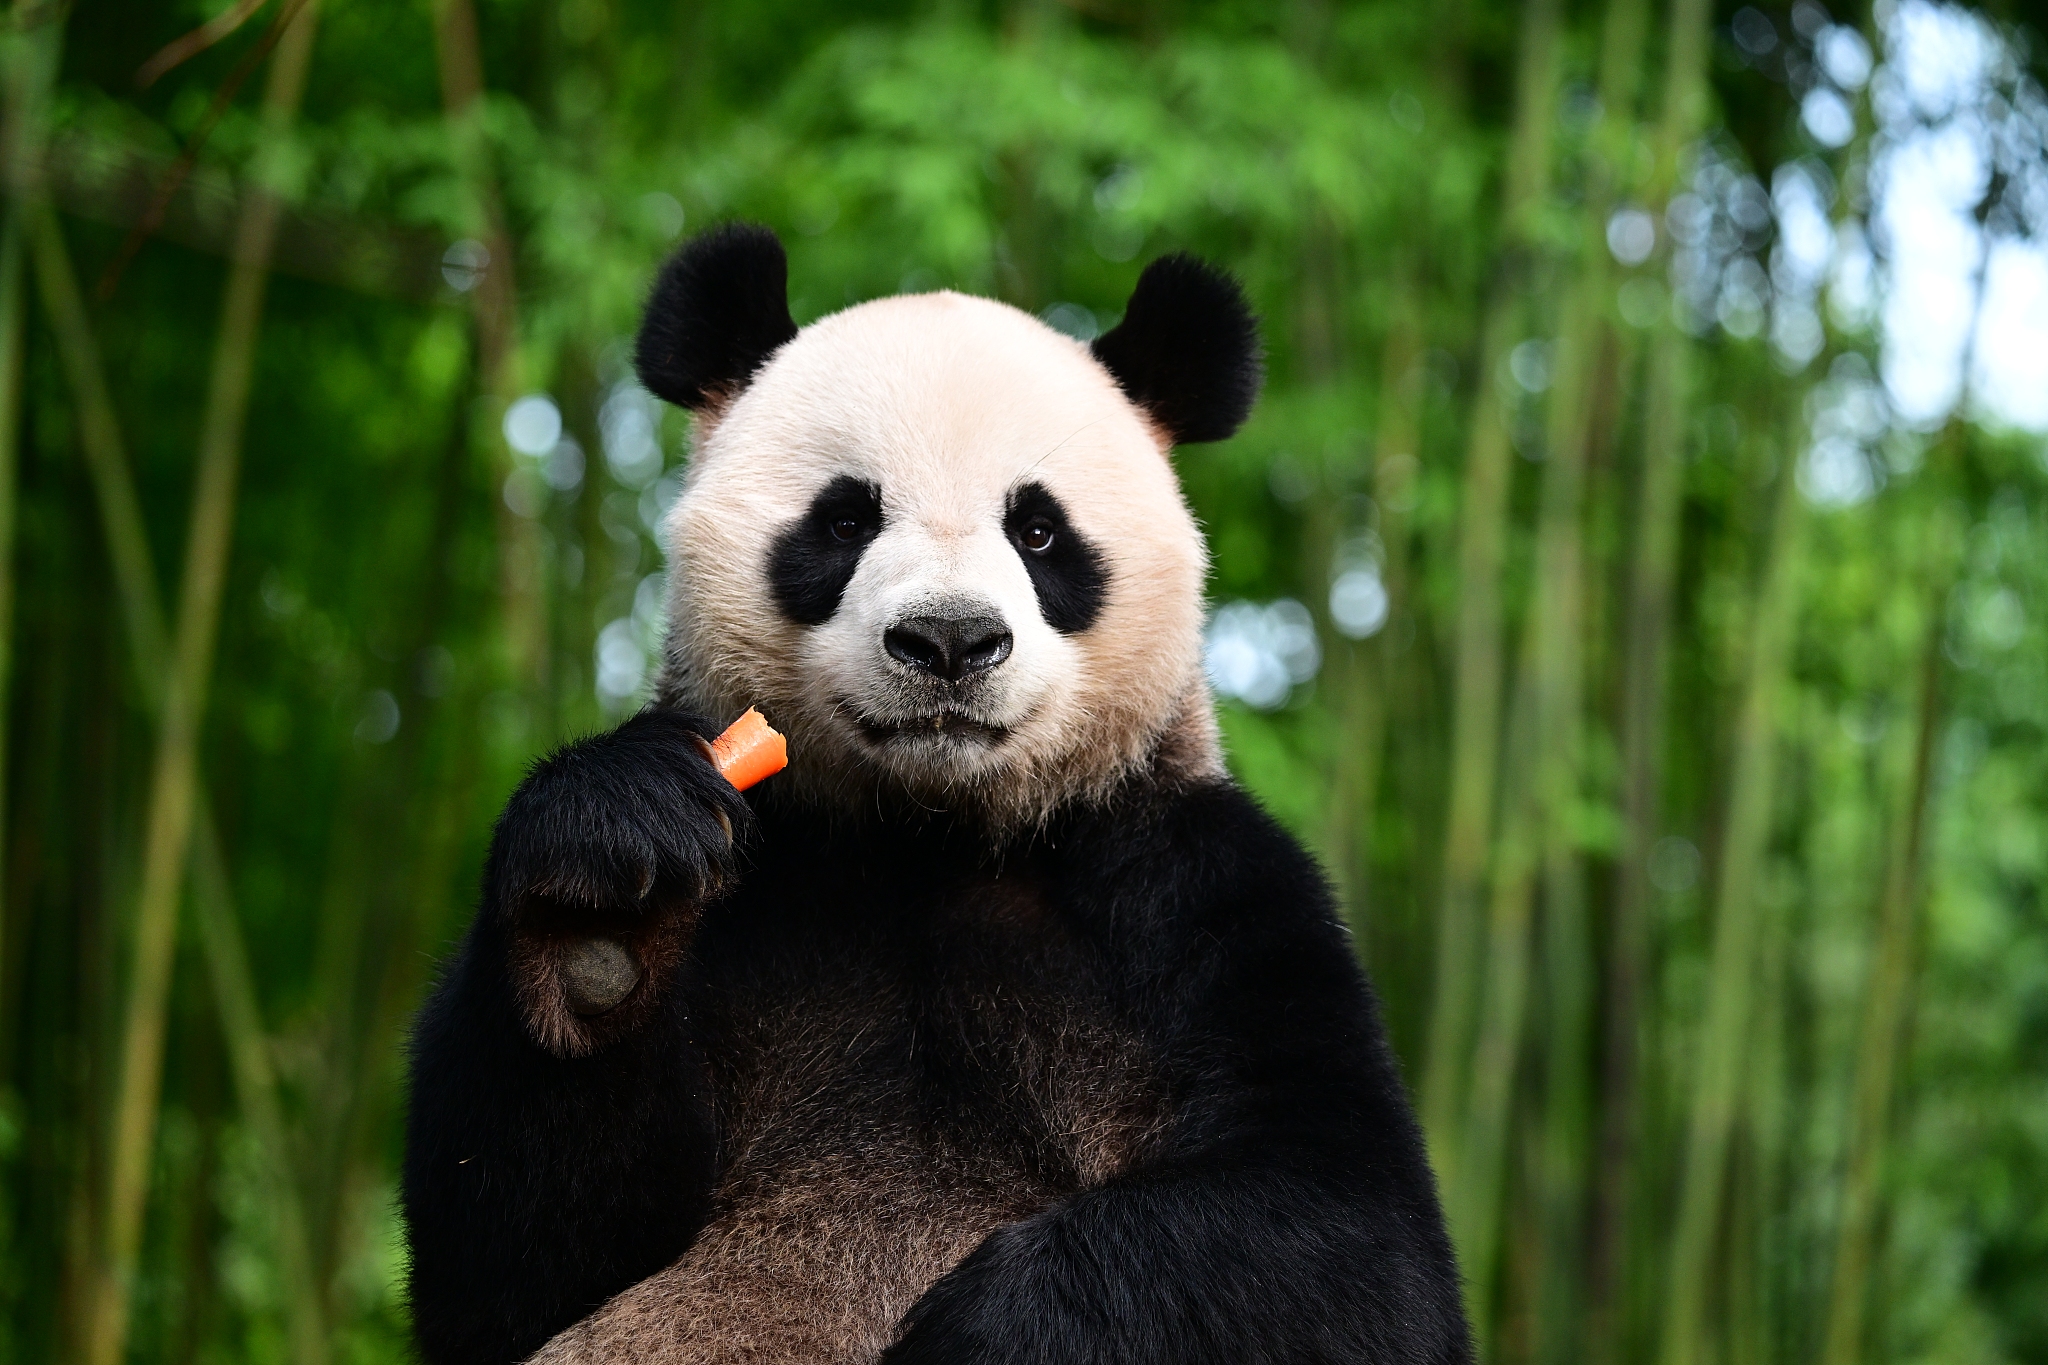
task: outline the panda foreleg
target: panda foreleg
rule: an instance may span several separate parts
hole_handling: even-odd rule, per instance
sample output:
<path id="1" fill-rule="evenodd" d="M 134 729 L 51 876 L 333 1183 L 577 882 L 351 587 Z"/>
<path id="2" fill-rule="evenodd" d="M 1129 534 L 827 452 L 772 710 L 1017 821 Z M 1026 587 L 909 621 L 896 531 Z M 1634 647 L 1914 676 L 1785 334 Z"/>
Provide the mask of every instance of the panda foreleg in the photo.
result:
<path id="1" fill-rule="evenodd" d="M 1420 1137 L 1370 992 L 1313 861 L 1239 790 L 1220 782 L 1070 831 L 1062 892 L 1079 920 L 1097 926 L 1112 950 L 1131 1012 L 1154 1042 L 1175 1099 L 1160 1143 L 1131 1169 L 993 1234 L 910 1309 L 885 1365 L 1352 1365 L 1461 1365 L 1471 1359 L 1456 1266 Z"/>
<path id="2" fill-rule="evenodd" d="M 432 1365 L 518 1361 L 615 1293 L 674 1260 L 703 1224 L 715 1171 L 715 1133 L 702 1056 L 691 1036 L 679 975 L 701 903 L 729 875 L 748 809 L 701 751 L 702 727 L 672 714 L 649 712 L 541 762 L 509 801 L 494 836 L 479 913 L 415 1026 L 403 1196 L 411 1254 L 410 1301 L 423 1357 Z"/>
<path id="3" fill-rule="evenodd" d="M 1379 1206 L 1327 1176 L 1231 1162 L 1206 1170 L 1159 1171 L 1103 1187 L 996 1232 L 913 1307 L 882 1365 L 1340 1365 L 1463 1365 L 1471 1359 L 1455 1275 L 1395 1207 Z"/>

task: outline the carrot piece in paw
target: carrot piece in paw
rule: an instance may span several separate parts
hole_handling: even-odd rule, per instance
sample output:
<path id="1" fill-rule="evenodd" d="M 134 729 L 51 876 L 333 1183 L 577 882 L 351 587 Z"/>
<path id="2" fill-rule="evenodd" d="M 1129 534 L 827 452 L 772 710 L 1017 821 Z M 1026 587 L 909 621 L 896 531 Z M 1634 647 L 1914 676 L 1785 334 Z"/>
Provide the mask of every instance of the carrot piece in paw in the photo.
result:
<path id="1" fill-rule="evenodd" d="M 788 766 L 786 738 L 771 727 L 757 709 L 751 707 L 710 744 L 714 763 L 720 773 L 737 789 L 743 791 Z"/>

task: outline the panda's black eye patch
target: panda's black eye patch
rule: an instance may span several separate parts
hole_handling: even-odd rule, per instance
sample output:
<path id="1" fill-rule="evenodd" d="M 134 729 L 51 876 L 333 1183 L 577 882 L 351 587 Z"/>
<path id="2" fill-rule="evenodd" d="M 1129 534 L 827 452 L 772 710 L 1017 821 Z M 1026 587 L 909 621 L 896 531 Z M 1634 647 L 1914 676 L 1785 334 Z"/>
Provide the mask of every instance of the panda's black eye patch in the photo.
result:
<path id="1" fill-rule="evenodd" d="M 1012 490 L 1005 515 L 1005 528 L 1032 581 L 1044 620 L 1060 633 L 1071 634 L 1087 630 L 1099 614 L 1106 598 L 1108 579 L 1103 555 L 1073 528 L 1060 501 L 1042 484 L 1030 481 Z"/>
<path id="2" fill-rule="evenodd" d="M 815 496 L 805 514 L 778 533 L 769 552 L 768 577 L 778 606 L 791 620 L 804 625 L 820 625 L 832 618 L 865 550 L 883 526 L 880 486 L 848 475 L 840 475 Z"/>

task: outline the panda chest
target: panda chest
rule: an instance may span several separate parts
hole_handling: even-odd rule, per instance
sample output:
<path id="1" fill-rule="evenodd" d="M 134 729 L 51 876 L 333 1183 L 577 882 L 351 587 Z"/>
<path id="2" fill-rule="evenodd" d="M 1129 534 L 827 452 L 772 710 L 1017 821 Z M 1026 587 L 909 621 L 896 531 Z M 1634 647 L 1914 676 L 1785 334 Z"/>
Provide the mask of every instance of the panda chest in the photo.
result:
<path id="1" fill-rule="evenodd" d="M 726 1157 L 712 1220 L 666 1280 L 695 1352 L 675 1359 L 864 1362 L 877 1358 L 918 1296 L 993 1231 L 1131 1167 L 1157 1141 L 1166 1121 L 1165 1089 L 1149 1048 L 1110 1008 L 1104 970 L 1032 893 L 970 882 L 919 913 L 879 924 L 832 927 L 807 919 L 808 942 L 786 941 L 744 968 L 706 961 L 706 1044 L 716 1081 Z"/>
<path id="2" fill-rule="evenodd" d="M 979 1189 L 1012 1189 L 1038 1202 L 1106 1180 L 1138 1158 L 1165 1121 L 1164 1086 L 1149 1045 L 1114 1009 L 1110 968 L 1032 884 L 966 878 L 899 915 L 827 926 L 808 916 L 758 961 L 724 975 L 707 962 L 709 1043 L 727 1159 L 722 1193 L 736 1199 L 759 1186 L 786 1187 L 797 1173 L 819 1179 L 836 1169 L 902 1180 L 919 1168 L 928 1179 Z"/>

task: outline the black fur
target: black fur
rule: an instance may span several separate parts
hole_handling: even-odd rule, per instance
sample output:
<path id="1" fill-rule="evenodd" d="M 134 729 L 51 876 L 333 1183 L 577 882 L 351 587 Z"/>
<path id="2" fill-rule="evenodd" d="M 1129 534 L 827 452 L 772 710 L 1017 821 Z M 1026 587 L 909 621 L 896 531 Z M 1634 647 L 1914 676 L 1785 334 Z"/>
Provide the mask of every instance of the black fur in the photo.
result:
<path id="1" fill-rule="evenodd" d="M 814 499 L 804 515 L 778 533 L 770 547 L 767 574 L 777 604 L 788 618 L 802 625 L 820 625 L 832 618 L 865 550 L 883 527 L 881 490 L 873 483 L 842 474 L 831 481 Z"/>
<path id="2" fill-rule="evenodd" d="M 1034 481 L 1021 485 L 1010 494 L 1004 526 L 1031 579 L 1044 619 L 1058 632 L 1069 634 L 1085 631 L 1098 616 L 1107 593 L 1107 575 L 1102 554 L 1073 528 L 1060 501 L 1043 484 Z M 1032 549 L 1025 536 L 1036 522 L 1052 530 L 1052 541 L 1042 549 Z"/>
<path id="3" fill-rule="evenodd" d="M 517 1361 L 559 1328 L 680 1253 L 703 1223 L 726 1125 L 740 1120 L 765 1021 L 790 1021 L 781 1038 L 814 1038 L 826 1108 L 854 1135 L 885 1119 L 929 1126 L 939 1147 L 977 1153 L 1054 1192 L 1043 1211 L 1001 1228 L 911 1309 L 889 1365 L 1024 1365 L 1372 1362 L 1454 1365 L 1470 1359 L 1456 1273 L 1419 1136 L 1369 991 L 1313 862 L 1244 795 L 1226 782 L 1170 790 L 1141 779 L 1106 804 L 1068 810 L 1032 839 L 993 851 L 980 831 L 946 821 L 840 823 L 764 804 L 736 889 L 704 908 L 688 953 L 641 1027 L 581 1061 L 557 1061 L 530 1042 L 511 1003 L 508 868 L 591 867 L 591 884 L 608 883 L 612 847 L 652 828 L 668 862 L 706 861 L 703 804 L 642 806 L 640 792 L 704 777 L 674 739 L 689 727 L 646 717 L 550 760 L 515 797 L 498 831 L 483 908 L 416 1032 L 405 1202 L 413 1250 L 413 1308 L 430 1365 Z M 1002 1030 L 1085 1015 L 1138 1039 L 1158 1079 L 1166 1126 L 1124 1173 L 1094 1182 L 1048 1158 L 1048 1138 L 1018 1106 L 1015 1067 L 1032 1046 L 1000 1046 Z M 865 999 L 853 1048 L 818 1021 L 816 1001 Z M 554 809 L 581 812 L 598 848 L 568 847 Z"/>
<path id="4" fill-rule="evenodd" d="M 431 1362 L 510 1361 L 523 1356 L 616 1291 L 675 1260 L 703 1222 L 717 1165 L 709 1091 L 690 1038 L 689 982 L 642 983 L 654 998 L 621 1006 L 642 1024 L 590 1057 L 563 1061 L 534 1045 L 523 1021 L 509 967 L 515 935 L 569 918 L 604 929 L 628 928 L 648 917 L 694 914 L 697 896 L 730 871 L 733 855 L 720 815 L 743 837 L 751 818 L 744 802 L 713 768 L 699 740 L 706 728 L 672 714 L 648 713 L 536 765 L 501 816 L 485 870 L 482 908 L 415 1026 L 403 1194 L 412 1249 L 409 1294 L 420 1351 Z"/>
<path id="5" fill-rule="evenodd" d="M 613 731 L 565 748 L 537 765 L 512 796 L 500 820 L 487 871 L 487 899 L 508 908 L 515 917 L 588 911 L 635 916 L 702 899 L 728 871 L 733 841 L 717 818 L 745 823 L 749 809 L 709 761 L 701 742 L 716 732 L 672 712 L 648 711 L 630 719 Z"/>
<path id="6" fill-rule="evenodd" d="M 1237 283 L 1227 274 L 1183 252 L 1156 260 L 1143 271 L 1119 325 L 1092 342 L 1092 352 L 1129 396 L 1178 444 L 1219 440 L 1233 434 L 1246 418 L 1262 384 L 1262 359 L 1256 321 Z M 775 351 L 798 334 L 787 305 L 787 258 L 774 232 L 757 224 L 729 223 L 700 234 L 663 265 L 651 293 L 636 343 L 635 362 L 642 384 L 659 397 L 692 410 L 730 399 Z"/>
<path id="7" fill-rule="evenodd" d="M 1227 274 L 1183 252 L 1154 261 L 1142 272 L 1120 324 L 1091 343 L 1093 353 L 1133 401 L 1146 410 L 1177 444 L 1221 440 L 1233 434 L 1247 417 L 1262 384 L 1262 361 L 1256 321 L 1237 283 Z"/>
<path id="8" fill-rule="evenodd" d="M 663 266 L 652 289 L 636 344 L 635 364 L 642 383 L 654 394 L 674 404 L 695 410 L 732 397 L 775 351 L 798 334 L 787 305 L 787 264 L 784 249 L 772 230 L 755 224 L 732 223 L 708 230 L 685 245 Z"/>

